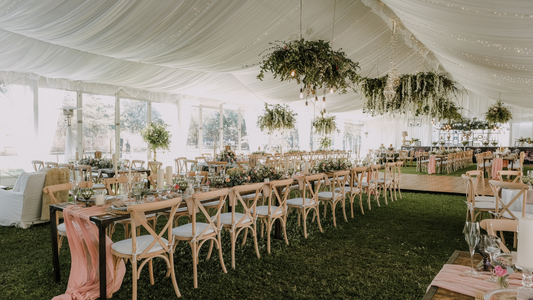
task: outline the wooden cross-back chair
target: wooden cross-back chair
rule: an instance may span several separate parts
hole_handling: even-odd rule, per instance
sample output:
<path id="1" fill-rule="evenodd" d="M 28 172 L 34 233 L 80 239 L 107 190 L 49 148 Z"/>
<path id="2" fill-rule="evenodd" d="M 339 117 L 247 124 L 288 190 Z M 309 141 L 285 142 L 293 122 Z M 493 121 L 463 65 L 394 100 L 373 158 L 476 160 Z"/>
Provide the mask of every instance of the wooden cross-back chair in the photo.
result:
<path id="1" fill-rule="evenodd" d="M 284 232 L 284 236 L 286 244 L 289 244 L 286 231 L 287 215 L 287 199 L 290 192 L 289 186 L 294 182 L 291 178 L 284 180 L 279 180 L 265 183 L 265 187 L 269 191 L 264 193 L 268 195 L 266 205 L 258 206 L 253 210 L 253 216 L 260 220 L 261 224 L 261 237 L 263 237 L 263 230 L 266 226 L 267 242 L 267 252 L 270 253 L 270 237 L 274 222 L 279 220 Z"/>
<path id="2" fill-rule="evenodd" d="M 188 242 L 192 249 L 193 267 L 193 274 L 194 288 L 198 288 L 197 268 L 199 257 L 199 251 L 202 245 L 207 241 L 211 241 L 211 243 L 207 258 L 210 258 L 213 246 L 215 243 L 219 253 L 220 263 L 224 273 L 227 273 L 223 258 L 222 250 L 221 237 L 219 233 L 221 229 L 221 221 L 220 214 L 230 190 L 228 188 L 202 193 L 196 193 L 190 198 L 184 200 L 187 202 L 187 209 L 191 218 L 191 222 L 187 224 L 181 225 L 172 229 L 175 242 L 174 249 L 180 241 L 184 241 Z M 212 217 L 208 214 L 201 201 L 219 198 L 216 214 Z M 197 216 L 198 212 L 205 218 L 205 222 L 197 222 Z"/>
<path id="3" fill-rule="evenodd" d="M 497 219 L 485 219 L 480 222 L 481 228 L 487 231 L 488 235 L 497 236 L 497 232 L 504 232 L 502 231 L 512 232 L 516 235 L 518 231 L 518 226 L 519 220 Z M 504 253 L 510 253 L 510 250 L 506 246 L 503 239 L 500 242 L 500 247 Z"/>
<path id="4" fill-rule="evenodd" d="M 120 161 L 123 165 L 124 167 L 129 169 L 131 165 L 131 161 L 128 159 L 121 159 Z"/>
<path id="5" fill-rule="evenodd" d="M 195 157 L 195 159 L 197 163 L 198 164 L 202 163 L 206 163 L 207 161 L 205 157 L 203 156 L 198 156 L 200 157 Z"/>
<path id="6" fill-rule="evenodd" d="M 257 212 L 255 209 L 257 203 L 264 185 L 263 183 L 256 183 L 256 184 L 236 186 L 229 191 L 229 205 L 234 208 L 229 213 L 221 213 L 220 217 L 222 228 L 226 229 L 230 233 L 231 247 L 231 258 L 232 268 L 235 268 L 235 254 L 236 240 L 239 233 L 245 230 L 243 241 L 243 246 L 246 242 L 249 228 L 252 232 L 257 257 L 260 258 L 257 241 L 257 231 L 256 224 Z M 253 193 L 254 197 L 251 201 L 243 199 L 241 193 Z M 235 209 L 239 203 L 242 207 L 243 212 L 241 213 L 235 211 Z"/>
<path id="7" fill-rule="evenodd" d="M 135 168 L 140 168 L 144 167 L 144 165 L 145 161 L 143 160 L 132 160 L 132 167 Z"/>
<path id="8" fill-rule="evenodd" d="M 205 184 L 207 182 L 207 178 L 209 173 L 208 171 L 200 171 L 200 175 L 202 179 L 201 180 L 201 184 Z M 197 172 L 195 171 L 190 171 L 192 172 L 188 172 L 187 175 L 189 177 L 195 177 Z"/>
<path id="9" fill-rule="evenodd" d="M 134 233 L 131 238 L 116 242 L 111 246 L 113 257 L 113 266 L 116 273 L 121 259 L 128 260 L 132 263 L 132 288 L 133 300 L 137 299 L 137 281 L 140 277 L 140 273 L 143 267 L 148 263 L 150 280 L 150 284 L 154 285 L 153 258 L 161 258 L 167 263 L 167 270 L 166 277 L 171 276 L 171 280 L 176 294 L 179 298 L 181 296 L 175 276 L 174 259 L 173 235 L 172 230 L 173 218 L 183 198 L 178 197 L 173 199 L 157 202 L 134 205 L 127 207 L 131 217 L 131 223 L 133 228 L 142 227 L 149 233 L 146 235 L 139 235 Z M 166 208 L 170 208 L 170 216 L 165 225 L 158 234 L 147 222 L 146 212 Z M 167 238 L 162 237 L 167 232 Z"/>
<path id="10" fill-rule="evenodd" d="M 72 183 L 63 183 L 65 184 L 60 184 L 48 186 L 43 188 L 43 192 L 47 194 L 50 198 L 52 204 L 57 204 L 62 202 L 56 198 L 57 192 L 64 191 L 69 191 L 72 187 Z M 58 253 L 59 253 L 62 243 L 65 237 L 67 237 L 66 227 L 64 223 L 59 223 L 60 214 L 56 214 L 57 233 L 58 245 Z M 93 186 L 93 183 L 89 181 L 83 181 L 78 183 L 78 188 L 88 188 Z M 68 202 L 68 195 L 67 200 Z"/>
<path id="11" fill-rule="evenodd" d="M 395 163 L 396 165 L 392 174 L 392 187 L 394 191 L 395 199 L 396 201 L 397 199 L 396 193 L 398 190 L 398 193 L 400 197 L 401 200 L 402 198 L 400 186 L 401 180 L 401 169 L 404 163 L 404 161 L 399 161 Z"/>
<path id="12" fill-rule="evenodd" d="M 175 159 L 175 166 L 177 174 L 180 175 L 186 173 L 185 169 L 185 165 L 183 161 L 187 159 L 186 157 L 180 157 Z"/>
<path id="13" fill-rule="evenodd" d="M 466 189 L 466 198 L 467 210 L 466 221 L 475 221 L 480 214 L 485 213 L 493 213 L 495 210 L 495 202 L 487 201 L 476 201 L 475 183 L 476 177 L 470 176 L 466 174 L 462 174 L 462 178 L 464 181 Z"/>
<path id="14" fill-rule="evenodd" d="M 523 182 L 521 180 L 523 173 L 520 171 L 499 171 L 498 170 L 497 175 L 498 180 L 503 181 L 516 183 L 518 182 L 519 183 Z M 515 176 L 513 180 L 511 177 L 511 176 Z M 504 176 L 508 176 L 507 177 L 505 180 Z"/>
<path id="15" fill-rule="evenodd" d="M 392 189 L 393 185 L 392 183 L 393 177 L 393 170 L 396 166 L 396 164 L 394 163 L 387 163 L 385 164 L 384 173 L 384 177 L 382 178 L 378 178 L 377 182 L 378 186 L 383 192 L 385 200 L 385 204 L 389 205 L 388 204 L 387 197 L 387 192 L 389 192 L 391 199 L 391 201 L 395 201 L 394 200 Z M 379 177 L 379 173 L 378 171 L 378 175 Z"/>
<path id="16" fill-rule="evenodd" d="M 153 173 L 157 173 L 157 169 L 158 170 L 162 168 L 162 162 L 156 161 L 149 161 L 148 164 L 148 169 Z"/>
<path id="17" fill-rule="evenodd" d="M 349 183 L 349 187 L 347 191 L 350 202 L 351 210 L 351 217 L 354 218 L 353 205 L 356 196 L 359 196 L 359 201 L 361 212 L 364 215 L 364 211 L 362 201 L 363 184 L 362 184 L 364 176 L 367 171 L 367 167 L 355 167 L 350 170 Z"/>
<path id="18" fill-rule="evenodd" d="M 324 208 L 324 218 L 326 217 L 328 204 L 330 204 L 332 209 L 333 224 L 336 228 L 336 217 L 335 212 L 337 203 L 341 202 L 345 221 L 347 221 L 345 206 L 345 199 L 347 190 L 345 186 L 351 171 L 345 170 L 343 171 L 338 171 L 333 173 L 333 177 L 330 183 L 329 191 L 318 192 L 318 197 L 319 201 L 323 202 Z"/>
<path id="19" fill-rule="evenodd" d="M 56 162 L 46 162 L 43 164 L 45 164 L 47 168 L 58 168 L 59 166 L 60 165 Z"/>
<path id="20" fill-rule="evenodd" d="M 370 200 L 372 193 L 378 205 L 379 208 L 380 206 L 379 198 L 380 196 L 380 189 L 378 184 L 379 176 L 379 171 L 381 167 L 382 166 L 378 164 L 376 165 L 371 165 L 369 169 L 367 177 L 368 183 L 367 193 L 368 197 L 369 210 L 371 210 Z"/>
<path id="21" fill-rule="evenodd" d="M 498 220 L 502 218 L 517 220 L 519 216 L 525 218 L 526 216 L 526 192 L 529 188 L 527 184 L 501 181 L 495 180 L 490 180 L 489 183 L 494 194 L 496 201 L 495 210 L 494 214 Z M 508 203 L 504 203 L 501 197 L 500 191 L 501 189 L 518 190 L 518 192 Z M 518 198 L 522 197 L 522 211 L 512 211 L 511 206 Z"/>
<path id="22" fill-rule="evenodd" d="M 37 160 L 32 160 L 31 163 L 33 167 L 36 172 L 40 170 L 45 166 L 43 161 Z"/>
<path id="23" fill-rule="evenodd" d="M 185 159 L 183 162 L 185 167 L 184 172 L 185 170 L 185 173 L 198 170 L 197 169 L 198 162 L 197 161 L 197 160 Z"/>
<path id="24" fill-rule="evenodd" d="M 304 233 L 304 237 L 307 238 L 307 229 L 306 225 L 308 213 L 312 210 L 314 210 L 317 220 L 320 231 L 323 232 L 320 221 L 319 207 L 318 192 L 322 183 L 324 177 L 324 173 L 318 173 L 320 174 L 304 176 L 304 188 L 302 192 L 302 197 L 294 198 L 287 200 L 287 204 L 288 208 L 292 208 L 297 210 L 298 216 L 298 224 L 300 227 L 300 215 L 303 219 Z M 313 190 L 311 182 L 316 182 Z M 310 198 L 307 197 L 309 194 Z"/>
<path id="25" fill-rule="evenodd" d="M 521 172 L 522 174 L 523 172 L 523 166 L 525 158 L 525 153 L 523 150 L 520 154 L 519 160 L 518 160 L 514 162 L 512 167 L 509 167 L 513 170 L 517 169 L 516 170 Z"/>

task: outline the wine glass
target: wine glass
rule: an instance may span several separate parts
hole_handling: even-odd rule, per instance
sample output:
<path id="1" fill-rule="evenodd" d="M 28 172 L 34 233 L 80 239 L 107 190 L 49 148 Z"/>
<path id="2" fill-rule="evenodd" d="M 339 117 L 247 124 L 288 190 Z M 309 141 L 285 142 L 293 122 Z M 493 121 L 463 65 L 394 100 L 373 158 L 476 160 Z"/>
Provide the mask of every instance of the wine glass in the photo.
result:
<path id="1" fill-rule="evenodd" d="M 88 188 L 84 188 L 80 189 L 80 193 L 83 198 L 85 199 L 86 205 L 86 207 L 88 203 L 91 198 L 94 194 L 93 188 L 91 187 L 86 187 Z"/>
<path id="2" fill-rule="evenodd" d="M 497 282 L 498 278 L 494 274 L 494 265 L 493 263 L 496 257 L 496 255 L 500 253 L 500 240 L 497 236 L 487 235 L 484 241 L 485 249 L 486 252 L 489 253 L 492 269 L 492 276 L 487 281 L 493 282 Z"/>
<path id="3" fill-rule="evenodd" d="M 468 245 L 471 258 L 471 268 L 469 271 L 465 271 L 463 274 L 472 277 L 476 277 L 480 276 L 474 267 L 473 258 L 475 251 L 476 246 L 480 240 L 480 231 L 479 222 L 475 222 L 467 221 L 464 229 L 465 239 Z"/>
<path id="4" fill-rule="evenodd" d="M 77 181 L 73 181 L 72 184 L 71 190 L 73 197 L 74 208 L 72 209 L 77 209 L 80 208 L 76 205 L 78 205 L 77 200 L 79 189 L 79 183 Z"/>
<path id="5" fill-rule="evenodd" d="M 135 182 L 132 188 L 132 193 L 135 197 L 137 202 L 138 201 L 140 200 L 140 196 L 142 193 L 143 189 L 142 182 L 137 182 L 136 184 Z"/>

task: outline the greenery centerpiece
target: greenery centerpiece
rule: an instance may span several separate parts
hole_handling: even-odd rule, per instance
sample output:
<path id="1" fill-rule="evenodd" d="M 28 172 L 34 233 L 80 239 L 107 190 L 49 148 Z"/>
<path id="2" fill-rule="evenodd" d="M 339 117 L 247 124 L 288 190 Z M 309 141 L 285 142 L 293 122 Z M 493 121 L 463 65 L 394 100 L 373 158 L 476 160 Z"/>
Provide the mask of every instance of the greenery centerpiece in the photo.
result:
<path id="1" fill-rule="evenodd" d="M 104 158 L 96 159 L 98 158 L 83 158 L 78 161 L 79 166 L 80 165 L 88 165 L 95 169 L 102 169 L 113 168 L 113 164 L 112 160 Z"/>
<path id="2" fill-rule="evenodd" d="M 248 174 L 250 177 L 250 182 L 253 183 L 264 182 L 264 179 L 269 179 L 270 181 L 274 180 L 278 180 L 282 178 L 282 174 L 278 172 L 273 168 L 265 165 L 257 165 L 256 167 L 250 170 L 249 170 Z"/>
<path id="3" fill-rule="evenodd" d="M 222 150 L 217 156 L 217 160 L 220 161 L 227 162 L 231 164 L 236 162 L 236 155 L 234 151 L 230 150 Z"/>
<path id="4" fill-rule="evenodd" d="M 349 161 L 342 159 L 335 159 L 331 158 L 333 159 L 327 159 L 319 160 L 315 165 L 314 170 L 320 173 L 327 172 L 331 172 L 341 170 L 346 170 L 352 167 L 352 165 Z"/>
<path id="5" fill-rule="evenodd" d="M 509 122 L 512 118 L 512 114 L 508 108 L 504 106 L 503 102 L 499 101 L 497 101 L 497 103 L 491 106 L 486 113 L 485 116 L 486 121 L 491 125 L 502 124 Z"/>
<path id="6" fill-rule="evenodd" d="M 263 56 L 260 73 L 256 78 L 263 80 L 266 72 L 271 72 L 275 78 L 279 78 L 282 81 L 294 81 L 302 85 L 301 96 L 304 92 L 307 94 L 316 94 L 316 90 L 333 90 L 343 94 L 349 89 L 355 90 L 355 85 L 360 79 L 360 75 L 356 72 L 359 67 L 358 62 L 354 62 L 340 49 L 336 51 L 332 49 L 329 41 L 319 40 L 306 40 L 302 38 L 296 40 L 284 41 L 276 41 L 269 44 L 273 45 L 265 51 L 274 50 Z"/>
<path id="7" fill-rule="evenodd" d="M 170 140 L 171 136 L 170 132 L 166 128 L 170 125 L 167 125 L 162 122 L 152 122 L 145 127 L 141 132 L 143 140 L 149 144 L 149 148 L 153 151 L 154 156 L 154 161 L 156 161 L 157 149 L 170 150 L 169 146 L 171 142 Z"/>
<path id="8" fill-rule="evenodd" d="M 462 90 L 457 83 L 444 74 L 439 74 L 435 72 L 420 72 L 416 74 L 407 74 L 401 75 L 399 84 L 396 88 L 395 98 L 391 101 L 386 101 L 384 93 L 388 75 L 378 78 L 361 78 L 360 87 L 363 93 L 364 98 L 364 111 L 373 115 L 396 114 L 410 114 L 414 112 L 416 116 L 425 115 L 432 118 L 453 120 L 460 119 L 459 107 L 450 99 Z"/>

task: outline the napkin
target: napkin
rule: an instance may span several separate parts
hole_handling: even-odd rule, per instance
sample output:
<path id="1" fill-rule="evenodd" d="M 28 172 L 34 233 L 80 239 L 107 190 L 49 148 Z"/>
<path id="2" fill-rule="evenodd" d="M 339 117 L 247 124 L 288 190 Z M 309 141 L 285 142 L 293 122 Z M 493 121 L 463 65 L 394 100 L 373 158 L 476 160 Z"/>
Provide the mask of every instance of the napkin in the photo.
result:
<path id="1" fill-rule="evenodd" d="M 112 206 L 117 207 L 126 207 L 126 205 L 124 201 L 122 200 L 119 200 L 112 202 Z"/>

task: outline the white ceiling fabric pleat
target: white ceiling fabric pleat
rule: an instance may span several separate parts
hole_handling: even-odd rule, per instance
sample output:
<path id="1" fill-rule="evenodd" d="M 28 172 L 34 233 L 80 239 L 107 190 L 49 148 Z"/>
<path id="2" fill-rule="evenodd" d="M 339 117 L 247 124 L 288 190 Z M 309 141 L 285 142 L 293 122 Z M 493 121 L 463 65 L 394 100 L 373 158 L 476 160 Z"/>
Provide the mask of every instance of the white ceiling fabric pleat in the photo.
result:
<path id="1" fill-rule="evenodd" d="M 213 99 L 240 105 L 257 105 L 263 103 L 301 102 L 297 83 L 283 83 L 269 75 L 262 81 L 258 80 L 260 53 L 269 48 L 271 42 L 299 36 L 299 0 L 237 1 L 194 0 L 184 1 L 162 1 L 120 0 L 116 1 L 46 0 L 11 1 L 0 1 L 0 69 L 6 78 L 13 72 L 17 74 L 32 74 L 45 77 L 50 85 L 75 86 L 78 82 L 107 90 L 123 89 L 135 94 L 146 95 L 152 100 L 184 95 Z M 362 76 L 383 76 L 390 67 L 390 28 L 386 21 L 388 12 L 397 15 L 403 27 L 402 35 L 408 40 L 398 39 L 397 62 L 399 73 L 417 72 L 417 49 L 428 55 L 423 71 L 441 65 L 438 71 L 446 71 L 467 88 L 481 95 L 495 99 L 501 91 L 503 101 L 532 108 L 530 82 L 533 68 L 531 59 L 533 18 L 489 14 L 494 11 L 524 15 L 533 13 L 533 3 L 526 1 L 469 0 L 468 12 L 456 7 L 462 1 L 383 0 L 383 4 L 376 0 L 351 1 L 337 0 L 335 24 L 334 49 L 342 48 L 351 59 L 360 63 Z M 331 40 L 334 1 L 303 0 L 303 27 L 313 29 L 310 38 Z M 327 109 L 331 112 L 343 112 L 361 109 L 363 104 L 358 94 L 351 92 L 344 95 L 327 95 Z M 496 44 L 503 44 L 504 50 L 497 49 Z"/>

